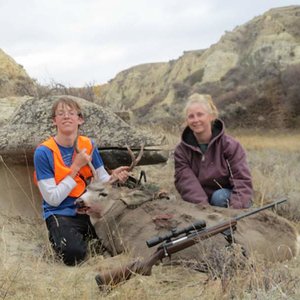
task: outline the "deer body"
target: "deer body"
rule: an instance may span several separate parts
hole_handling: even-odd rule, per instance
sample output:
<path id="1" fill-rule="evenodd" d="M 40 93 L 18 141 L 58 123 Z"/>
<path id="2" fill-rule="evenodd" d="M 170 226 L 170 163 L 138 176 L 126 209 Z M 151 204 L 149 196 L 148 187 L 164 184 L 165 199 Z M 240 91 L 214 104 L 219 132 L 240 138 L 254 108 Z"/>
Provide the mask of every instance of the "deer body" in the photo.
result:
<path id="1" fill-rule="evenodd" d="M 205 220 L 209 227 L 245 212 L 241 210 L 198 205 L 183 201 L 174 197 L 170 199 L 166 198 L 145 202 L 133 209 L 126 206 L 122 200 L 125 193 L 133 193 L 128 189 L 122 188 L 120 190 L 112 188 L 106 190 L 108 196 L 104 196 L 102 189 L 91 191 L 89 198 L 85 200 L 86 205 L 92 205 L 94 209 L 98 206 L 103 214 L 100 218 L 95 215 L 91 216 L 96 232 L 110 253 L 114 255 L 127 251 L 133 258 L 138 257 L 146 258 L 154 251 L 148 248 L 145 242 L 152 237 L 161 235 L 175 227 L 179 228 L 187 226 L 198 220 Z M 299 246 L 298 234 L 294 226 L 287 220 L 270 211 L 264 211 L 239 221 L 235 235 L 236 242 L 244 247 L 250 253 L 271 261 L 283 261 L 297 255 Z M 172 259 L 188 260 L 198 258 L 200 253 L 211 253 L 228 245 L 223 236 L 219 234 L 211 239 L 177 253 Z"/>

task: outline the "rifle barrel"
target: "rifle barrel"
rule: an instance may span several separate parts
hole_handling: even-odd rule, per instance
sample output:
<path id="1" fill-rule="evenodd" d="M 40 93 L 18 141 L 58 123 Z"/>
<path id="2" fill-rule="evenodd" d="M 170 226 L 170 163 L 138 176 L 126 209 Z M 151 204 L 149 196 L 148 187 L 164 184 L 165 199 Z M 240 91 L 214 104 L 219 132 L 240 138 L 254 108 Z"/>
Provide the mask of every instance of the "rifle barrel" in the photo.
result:
<path id="1" fill-rule="evenodd" d="M 261 207 L 246 213 L 235 217 L 233 218 L 237 221 L 243 218 L 247 217 L 251 215 L 259 212 L 263 210 L 265 210 L 269 208 L 274 207 L 287 201 L 287 199 L 283 199 L 276 201 L 272 203 Z"/>

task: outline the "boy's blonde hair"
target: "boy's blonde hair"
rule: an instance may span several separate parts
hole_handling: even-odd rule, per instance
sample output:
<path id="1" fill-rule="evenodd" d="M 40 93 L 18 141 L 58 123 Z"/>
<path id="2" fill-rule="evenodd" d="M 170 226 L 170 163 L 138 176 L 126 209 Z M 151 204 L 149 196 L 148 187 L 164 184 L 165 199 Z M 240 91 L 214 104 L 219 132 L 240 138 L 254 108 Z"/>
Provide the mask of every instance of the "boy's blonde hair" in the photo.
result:
<path id="1" fill-rule="evenodd" d="M 209 114 L 213 115 L 215 119 L 218 118 L 219 113 L 217 108 L 213 102 L 212 98 L 210 95 L 206 94 L 202 94 L 194 93 L 189 97 L 184 109 L 184 115 L 186 119 L 188 107 L 189 108 L 192 104 L 199 104 L 204 105 L 204 106 Z"/>

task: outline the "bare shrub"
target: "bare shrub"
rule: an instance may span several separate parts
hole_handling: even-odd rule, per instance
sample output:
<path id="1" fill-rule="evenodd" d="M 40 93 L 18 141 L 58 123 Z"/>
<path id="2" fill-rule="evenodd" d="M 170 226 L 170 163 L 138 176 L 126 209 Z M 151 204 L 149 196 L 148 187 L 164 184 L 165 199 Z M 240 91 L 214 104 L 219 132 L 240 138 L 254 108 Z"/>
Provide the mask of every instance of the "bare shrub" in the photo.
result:
<path id="1" fill-rule="evenodd" d="M 152 108 L 153 106 L 154 108 L 155 104 L 159 103 L 164 99 L 166 95 L 166 91 L 162 91 L 162 92 L 155 95 L 148 101 L 148 103 L 141 107 L 135 110 L 133 110 L 133 113 L 136 113 L 139 118 L 141 118 L 146 117 L 146 116 Z"/>
<path id="2" fill-rule="evenodd" d="M 195 83 L 200 82 L 201 82 L 204 74 L 204 69 L 202 69 L 204 68 L 200 69 L 194 72 L 190 75 L 185 78 L 184 81 L 184 82 L 190 86 L 193 86 Z"/>
<path id="3" fill-rule="evenodd" d="M 294 64 L 296 65 L 291 65 L 286 68 L 282 73 L 281 78 L 282 84 L 285 100 L 287 103 L 288 108 L 290 116 L 289 123 L 289 127 L 293 127 L 298 126 L 300 125 L 299 119 L 300 113 L 299 99 L 300 89 L 299 83 L 300 79 L 300 64 Z"/>
<path id="4" fill-rule="evenodd" d="M 94 91 L 93 84 L 88 84 L 84 87 L 79 88 L 73 87 L 68 87 L 64 85 L 53 80 L 47 85 L 42 85 L 36 81 L 26 80 L 20 80 L 16 82 L 15 89 L 14 93 L 18 95 L 25 95 L 34 97 L 41 98 L 47 97 L 53 95 L 69 95 L 77 97 L 82 98 L 88 101 L 93 102 L 95 101 L 95 96 Z"/>
<path id="5" fill-rule="evenodd" d="M 175 98 L 174 100 L 177 101 L 181 99 L 187 98 L 189 94 L 190 89 L 190 85 L 187 84 L 182 82 L 176 82 L 172 84 L 174 85 L 173 86 Z"/>

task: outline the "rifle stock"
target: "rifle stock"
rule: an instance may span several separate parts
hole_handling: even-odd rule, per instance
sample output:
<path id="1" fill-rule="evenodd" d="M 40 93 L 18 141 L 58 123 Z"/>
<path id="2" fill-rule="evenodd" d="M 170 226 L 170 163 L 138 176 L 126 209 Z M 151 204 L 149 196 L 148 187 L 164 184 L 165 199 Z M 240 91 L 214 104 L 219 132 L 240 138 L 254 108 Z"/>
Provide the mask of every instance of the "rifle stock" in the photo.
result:
<path id="1" fill-rule="evenodd" d="M 239 220 L 266 209 L 277 206 L 277 205 L 287 201 L 286 199 L 283 199 L 264 206 L 257 209 L 238 216 L 234 217 L 227 221 L 225 221 L 210 227 L 194 231 L 185 236 L 162 243 L 150 257 L 142 261 L 138 260 L 121 267 L 96 275 L 95 279 L 100 289 L 105 286 L 114 286 L 131 278 L 132 274 L 151 275 L 152 267 L 164 258 L 170 256 L 174 253 L 178 252 L 213 236 L 229 230 L 233 233 Z"/>
<path id="2" fill-rule="evenodd" d="M 130 279 L 133 274 L 147 275 L 147 276 L 151 275 L 152 267 L 160 260 L 164 257 L 163 248 L 154 252 L 148 259 L 141 261 L 142 260 L 137 260 L 126 265 L 100 274 L 96 275 L 95 279 L 99 287 L 108 285 L 109 286 L 113 286 L 119 283 Z"/>

